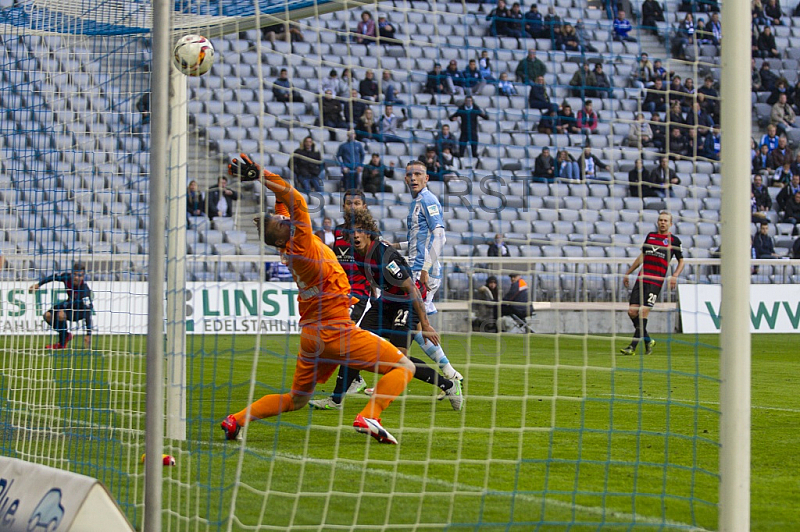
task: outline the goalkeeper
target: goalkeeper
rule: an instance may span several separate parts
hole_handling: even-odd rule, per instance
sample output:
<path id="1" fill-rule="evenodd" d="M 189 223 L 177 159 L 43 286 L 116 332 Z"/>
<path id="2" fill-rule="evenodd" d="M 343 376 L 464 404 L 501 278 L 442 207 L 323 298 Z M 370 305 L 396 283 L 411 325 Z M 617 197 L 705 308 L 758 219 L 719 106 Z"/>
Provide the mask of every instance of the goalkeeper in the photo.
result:
<path id="1" fill-rule="evenodd" d="M 229 172 L 245 181 L 260 180 L 288 210 L 290 215 L 259 216 L 254 219 L 264 243 L 279 249 L 298 287 L 301 339 L 290 393 L 265 395 L 241 411 L 227 416 L 221 424 L 227 439 L 235 439 L 241 428 L 251 420 L 264 418 L 299 409 L 307 404 L 318 382 L 326 382 L 338 366 L 344 365 L 359 370 L 365 370 L 383 374 L 376 386 L 376 393 L 356 417 L 353 425 L 356 431 L 370 435 L 381 443 L 397 444 L 397 440 L 381 424 L 380 415 L 398 395 L 402 394 L 415 372 L 415 365 L 389 342 L 355 326 L 349 315 L 351 300 L 347 277 L 334 252 L 313 234 L 307 203 L 301 194 L 279 176 L 262 170 L 246 155 L 241 154 L 242 160 L 233 159 Z"/>
<path id="2" fill-rule="evenodd" d="M 77 322 L 83 320 L 85 327 L 84 346 L 88 349 L 91 345 L 92 323 L 92 293 L 85 281 L 85 266 L 79 262 L 75 262 L 71 272 L 47 276 L 29 287 L 29 292 L 36 292 L 42 285 L 52 282 L 64 282 L 67 294 L 67 299 L 55 305 L 43 315 L 44 320 L 58 333 L 58 343 L 47 345 L 46 349 L 65 349 L 73 336 L 68 330 L 68 323 L 72 321 Z"/>

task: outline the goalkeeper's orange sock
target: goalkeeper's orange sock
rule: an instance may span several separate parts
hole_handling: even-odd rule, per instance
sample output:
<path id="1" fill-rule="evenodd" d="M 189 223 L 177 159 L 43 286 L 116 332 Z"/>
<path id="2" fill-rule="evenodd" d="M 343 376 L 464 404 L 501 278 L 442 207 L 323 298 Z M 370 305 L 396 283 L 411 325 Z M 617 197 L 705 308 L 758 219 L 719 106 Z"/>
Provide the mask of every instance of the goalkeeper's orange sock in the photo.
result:
<path id="1" fill-rule="evenodd" d="M 248 421 L 275 416 L 283 412 L 292 411 L 295 409 L 291 394 L 286 393 L 284 394 L 272 394 L 264 396 L 252 404 L 249 408 L 249 418 L 247 415 L 247 409 L 242 410 L 234 415 L 238 425 L 243 427 Z"/>
<path id="2" fill-rule="evenodd" d="M 379 419 L 384 409 L 388 407 L 391 402 L 404 391 L 407 385 L 413 377 L 413 372 L 403 367 L 396 367 L 385 374 L 377 383 L 371 399 L 360 413 L 364 418 Z"/>

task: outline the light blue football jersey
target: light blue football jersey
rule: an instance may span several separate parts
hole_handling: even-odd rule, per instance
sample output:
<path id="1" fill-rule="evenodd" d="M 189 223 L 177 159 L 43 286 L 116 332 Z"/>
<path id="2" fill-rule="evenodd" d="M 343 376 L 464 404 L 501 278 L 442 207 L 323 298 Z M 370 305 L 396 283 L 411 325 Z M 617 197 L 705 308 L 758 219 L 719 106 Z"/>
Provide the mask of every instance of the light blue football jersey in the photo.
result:
<path id="1" fill-rule="evenodd" d="M 426 255 L 430 250 L 433 239 L 433 230 L 438 227 L 445 227 L 442 214 L 442 207 L 438 200 L 426 186 L 412 201 L 407 219 L 408 235 L 408 258 L 412 270 L 417 272 L 422 270 Z M 441 266 L 438 260 L 435 260 L 428 274 L 433 277 L 441 277 Z"/>

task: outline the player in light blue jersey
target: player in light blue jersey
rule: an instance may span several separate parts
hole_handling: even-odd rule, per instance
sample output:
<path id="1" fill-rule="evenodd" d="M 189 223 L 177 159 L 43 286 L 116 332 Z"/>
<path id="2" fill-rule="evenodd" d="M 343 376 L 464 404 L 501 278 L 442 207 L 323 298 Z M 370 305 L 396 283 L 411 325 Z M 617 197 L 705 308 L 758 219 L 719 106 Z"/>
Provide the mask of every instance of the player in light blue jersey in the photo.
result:
<path id="1" fill-rule="evenodd" d="M 425 304 L 426 311 L 429 315 L 437 312 L 433 299 L 442 282 L 442 269 L 439 261 L 446 238 L 441 203 L 427 187 L 429 177 L 425 165 L 419 161 L 410 161 L 406 167 L 405 181 L 412 195 L 412 199 L 407 220 L 408 241 L 395 246 L 401 249 L 408 249 L 408 261 L 415 276 L 427 289 Z M 418 329 L 414 338 L 426 354 L 439 365 L 444 375 L 449 379 L 463 380 L 463 376 L 452 367 L 441 346 L 429 342 Z"/>

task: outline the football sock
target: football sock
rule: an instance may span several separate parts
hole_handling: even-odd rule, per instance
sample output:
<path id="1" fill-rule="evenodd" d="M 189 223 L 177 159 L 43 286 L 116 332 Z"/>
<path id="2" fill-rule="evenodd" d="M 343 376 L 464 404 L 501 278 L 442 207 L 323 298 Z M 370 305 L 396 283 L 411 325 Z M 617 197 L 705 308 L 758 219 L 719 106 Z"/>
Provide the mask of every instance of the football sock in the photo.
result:
<path id="1" fill-rule="evenodd" d="M 341 365 L 336 378 L 336 384 L 331 396 L 332 401 L 338 404 L 340 404 L 346 392 L 354 381 L 359 378 L 360 374 L 358 370 Z"/>
<path id="2" fill-rule="evenodd" d="M 427 356 L 437 363 L 445 375 L 449 377 L 453 375 L 455 371 L 445 354 L 441 346 L 434 345 L 431 341 L 425 338 L 422 333 L 418 331 L 414 336 L 415 342 L 420 346 Z"/>
<path id="3" fill-rule="evenodd" d="M 377 383 L 373 394 L 370 400 L 360 413 L 364 418 L 379 419 L 383 410 L 388 407 L 395 398 L 401 394 L 413 377 L 412 372 L 403 367 L 395 367 L 383 375 Z"/>
<path id="4" fill-rule="evenodd" d="M 416 370 L 414 378 L 423 382 L 434 385 L 444 391 L 449 389 L 453 386 L 453 382 L 440 376 L 435 370 L 420 359 L 413 357 L 408 357 L 416 366 Z"/>
<path id="5" fill-rule="evenodd" d="M 633 323 L 634 327 L 634 332 L 633 337 L 631 341 L 631 347 L 635 348 L 638 344 L 641 338 L 641 333 L 640 320 L 638 315 L 630 318 Z"/>
<path id="6" fill-rule="evenodd" d="M 65 345 L 68 331 L 67 330 L 67 320 L 60 320 L 56 318 L 53 323 L 53 327 L 58 333 L 59 342 L 61 345 Z"/>
<path id="7" fill-rule="evenodd" d="M 295 409 L 291 394 L 286 393 L 284 394 L 272 394 L 264 396 L 251 405 L 249 417 L 246 418 L 247 414 L 247 408 L 233 415 L 241 427 L 251 420 L 260 419 L 274 416 L 282 412 L 291 411 Z"/>
<path id="8" fill-rule="evenodd" d="M 647 331 L 647 327 L 648 319 L 643 317 L 642 322 L 642 336 L 646 342 L 649 342 L 651 339 L 648 332 Z"/>

